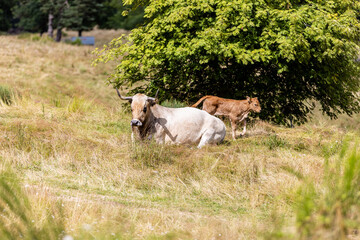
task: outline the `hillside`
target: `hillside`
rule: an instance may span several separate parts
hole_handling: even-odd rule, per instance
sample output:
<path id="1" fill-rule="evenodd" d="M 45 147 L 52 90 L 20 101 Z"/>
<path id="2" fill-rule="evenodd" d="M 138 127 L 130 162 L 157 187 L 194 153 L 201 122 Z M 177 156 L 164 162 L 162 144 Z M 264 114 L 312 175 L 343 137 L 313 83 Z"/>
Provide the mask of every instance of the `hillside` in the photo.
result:
<path id="1" fill-rule="evenodd" d="M 217 146 L 209 146 L 199 150 L 192 146 L 173 146 L 150 144 L 132 146 L 130 139 L 130 113 L 121 107 L 121 102 L 112 88 L 104 83 L 114 66 L 110 64 L 91 67 L 93 47 L 75 46 L 30 37 L 0 36 L 0 86 L 13 91 L 11 105 L 0 104 L 0 168 L 2 172 L 14 172 L 14 182 L 19 182 L 24 195 L 29 198 L 30 206 L 27 213 L 35 229 L 44 228 L 49 211 L 52 217 L 61 219 L 64 233 L 76 239 L 249 239 L 282 237 L 286 239 L 296 237 L 299 226 L 296 222 L 298 212 L 296 203 L 299 197 L 299 188 L 310 182 L 314 184 L 317 192 L 324 192 L 325 162 L 336 163 L 344 141 L 353 146 L 360 137 L 360 114 L 353 117 L 341 116 L 337 121 L 331 121 L 317 112 L 311 122 L 291 129 L 259 121 L 250 126 L 246 137 L 232 141 L 229 125 L 225 143 Z M 26 225 L 16 218 L 8 217 L 5 228 L 16 234 L 11 224 L 21 224 L 22 233 L 26 233 Z M 359 237 L 355 231 L 349 235 Z"/>

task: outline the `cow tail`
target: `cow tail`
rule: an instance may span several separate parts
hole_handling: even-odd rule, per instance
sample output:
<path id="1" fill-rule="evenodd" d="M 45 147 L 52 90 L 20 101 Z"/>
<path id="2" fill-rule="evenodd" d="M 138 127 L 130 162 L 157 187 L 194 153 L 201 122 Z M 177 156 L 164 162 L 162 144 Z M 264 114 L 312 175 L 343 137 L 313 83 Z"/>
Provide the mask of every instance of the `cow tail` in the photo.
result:
<path id="1" fill-rule="evenodd" d="M 211 96 L 206 95 L 208 96 L 205 96 L 200 99 L 194 104 L 190 107 L 192 107 L 196 108 L 199 104 L 207 98 Z"/>

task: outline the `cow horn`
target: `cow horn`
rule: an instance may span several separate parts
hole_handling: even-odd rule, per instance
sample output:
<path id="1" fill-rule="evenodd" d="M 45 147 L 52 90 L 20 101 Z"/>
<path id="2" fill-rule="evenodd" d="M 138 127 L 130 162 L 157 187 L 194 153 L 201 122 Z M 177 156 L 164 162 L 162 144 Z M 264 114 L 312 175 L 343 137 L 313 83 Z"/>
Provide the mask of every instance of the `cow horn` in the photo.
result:
<path id="1" fill-rule="evenodd" d="M 158 89 L 154 98 L 152 97 L 148 97 L 148 100 L 157 101 L 157 97 L 158 95 L 159 89 Z"/>
<path id="2" fill-rule="evenodd" d="M 116 90 L 119 97 L 123 100 L 132 100 L 132 97 L 122 97 L 117 87 Z"/>

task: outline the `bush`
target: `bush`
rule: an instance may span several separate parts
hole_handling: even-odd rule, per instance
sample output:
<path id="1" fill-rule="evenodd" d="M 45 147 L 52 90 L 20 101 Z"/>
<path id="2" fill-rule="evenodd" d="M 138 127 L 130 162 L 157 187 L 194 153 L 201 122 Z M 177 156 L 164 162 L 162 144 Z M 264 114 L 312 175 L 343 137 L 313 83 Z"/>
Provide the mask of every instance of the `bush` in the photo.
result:
<path id="1" fill-rule="evenodd" d="M 18 39 L 31 39 L 32 34 L 30 33 L 24 32 L 26 33 L 22 33 L 18 35 Z"/>
<path id="2" fill-rule="evenodd" d="M 282 138 L 276 135 L 270 135 L 264 142 L 264 144 L 271 150 L 280 147 L 284 147 L 288 145 L 288 143 Z"/>
<path id="3" fill-rule="evenodd" d="M 187 107 L 187 104 L 184 103 L 176 100 L 177 99 L 172 99 L 170 100 L 166 100 L 161 103 L 161 105 L 165 107 L 176 108 Z"/>
<path id="4" fill-rule="evenodd" d="M 82 45 L 81 39 L 80 38 L 76 38 L 75 41 L 69 40 L 71 39 L 66 39 L 65 42 L 66 43 L 73 45 L 80 46 Z"/>

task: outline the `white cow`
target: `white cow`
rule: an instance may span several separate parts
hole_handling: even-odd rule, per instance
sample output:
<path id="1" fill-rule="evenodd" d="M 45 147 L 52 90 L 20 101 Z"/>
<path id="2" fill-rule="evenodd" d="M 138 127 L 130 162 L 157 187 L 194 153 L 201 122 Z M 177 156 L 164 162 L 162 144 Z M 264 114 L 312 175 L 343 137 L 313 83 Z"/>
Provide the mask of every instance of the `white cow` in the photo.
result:
<path id="1" fill-rule="evenodd" d="M 225 136 L 226 132 L 224 123 L 219 119 L 202 110 L 190 107 L 180 108 L 169 108 L 158 105 L 156 98 L 149 97 L 143 94 L 137 94 L 132 97 L 122 97 L 117 88 L 116 90 L 120 98 L 131 102 L 132 118 L 131 122 L 132 130 L 132 138 L 136 137 L 142 140 L 155 138 L 153 139 L 159 143 L 185 144 L 190 143 L 196 143 L 198 148 L 202 147 L 206 144 L 213 144 L 222 142 Z"/>

